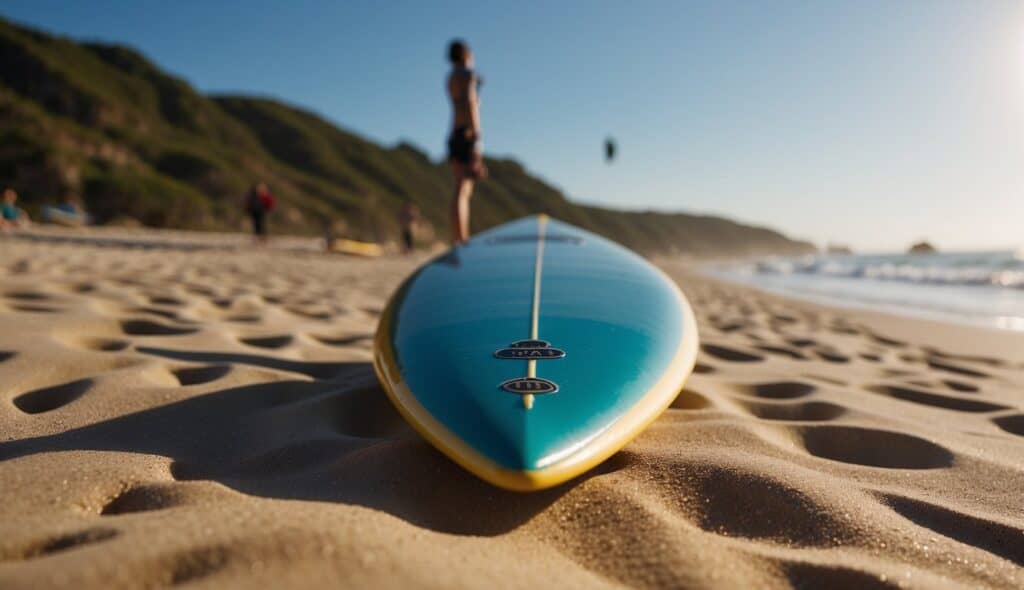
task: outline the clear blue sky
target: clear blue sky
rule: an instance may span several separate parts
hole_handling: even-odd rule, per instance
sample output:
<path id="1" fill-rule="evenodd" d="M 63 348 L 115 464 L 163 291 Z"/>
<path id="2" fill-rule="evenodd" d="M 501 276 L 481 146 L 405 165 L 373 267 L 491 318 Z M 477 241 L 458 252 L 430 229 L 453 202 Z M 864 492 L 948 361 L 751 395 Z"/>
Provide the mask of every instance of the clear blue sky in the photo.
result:
<path id="1" fill-rule="evenodd" d="M 474 48 L 486 84 L 481 95 L 485 144 L 489 153 L 514 156 L 577 200 L 620 207 L 711 212 L 765 225 L 821 243 L 831 239 L 867 250 L 902 249 L 913 240 L 927 238 L 946 248 L 1024 246 L 1024 3 L 1017 0 L 779 1 L 497 3 L 493 2 L 217 2 L 5 0 L 0 12 L 15 20 L 74 37 L 120 42 L 134 46 L 204 91 L 266 94 L 311 108 L 347 128 L 388 144 L 407 138 L 440 158 L 449 115 L 443 92 L 444 48 L 450 37 L 464 36 Z M 608 133 L 618 138 L 622 157 L 610 167 L 601 162 L 601 142 Z"/>

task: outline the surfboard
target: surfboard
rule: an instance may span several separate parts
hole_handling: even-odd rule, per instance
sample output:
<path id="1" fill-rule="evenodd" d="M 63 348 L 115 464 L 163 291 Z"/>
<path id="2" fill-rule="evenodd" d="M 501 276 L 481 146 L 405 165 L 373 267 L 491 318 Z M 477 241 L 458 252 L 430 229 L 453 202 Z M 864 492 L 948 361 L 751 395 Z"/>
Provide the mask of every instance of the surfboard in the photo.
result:
<path id="1" fill-rule="evenodd" d="M 383 250 L 380 245 L 370 242 L 364 242 L 347 239 L 335 239 L 329 247 L 329 251 L 353 256 L 372 257 L 378 257 L 383 254 Z"/>
<path id="2" fill-rule="evenodd" d="M 491 229 L 423 265 L 398 288 L 382 314 L 374 342 L 374 366 L 384 389 L 400 413 L 422 436 L 458 464 L 488 482 L 510 490 L 531 491 L 558 485 L 591 469 L 619 450 L 662 413 L 679 393 L 695 362 L 699 338 L 692 310 L 676 284 L 642 257 L 600 236 L 541 215 L 524 218 Z"/>

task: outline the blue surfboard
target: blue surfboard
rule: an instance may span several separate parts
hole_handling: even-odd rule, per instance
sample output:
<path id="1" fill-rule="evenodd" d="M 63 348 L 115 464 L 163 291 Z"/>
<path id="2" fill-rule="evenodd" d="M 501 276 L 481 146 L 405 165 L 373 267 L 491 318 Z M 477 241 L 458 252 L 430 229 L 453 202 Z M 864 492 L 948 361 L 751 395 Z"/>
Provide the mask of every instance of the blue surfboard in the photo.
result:
<path id="1" fill-rule="evenodd" d="M 636 436 L 673 401 L 693 367 L 697 350 L 697 330 L 692 310 L 675 283 L 640 256 L 602 237 L 542 215 L 524 218 L 489 230 L 422 266 L 400 286 L 385 308 L 375 339 L 374 365 L 383 387 L 398 410 L 425 438 L 454 461 L 485 480 L 508 489 L 526 491 L 547 488 L 577 476 L 608 458 Z"/>

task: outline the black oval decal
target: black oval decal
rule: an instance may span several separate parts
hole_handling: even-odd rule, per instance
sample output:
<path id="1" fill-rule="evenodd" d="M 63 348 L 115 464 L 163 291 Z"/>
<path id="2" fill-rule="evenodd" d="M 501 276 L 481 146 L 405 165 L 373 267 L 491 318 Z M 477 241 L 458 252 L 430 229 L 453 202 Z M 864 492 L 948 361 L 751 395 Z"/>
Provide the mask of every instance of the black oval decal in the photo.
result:
<path id="1" fill-rule="evenodd" d="M 540 395 L 558 392 L 558 385 L 551 381 L 545 379 L 534 377 L 522 377 L 506 381 L 500 385 L 500 388 L 508 392 L 523 395 L 531 394 L 534 395 Z"/>
<path id="2" fill-rule="evenodd" d="M 509 348 L 501 349 L 495 352 L 494 356 L 500 359 L 523 360 L 535 360 L 556 359 L 565 357 L 565 352 L 560 349 L 548 347 L 546 348 Z"/>
<path id="3" fill-rule="evenodd" d="M 520 360 L 535 360 L 558 359 L 566 356 L 565 351 L 560 349 L 551 347 L 549 343 L 545 341 L 532 339 L 519 341 L 512 344 L 508 347 L 495 351 L 494 356 L 499 359 Z"/>

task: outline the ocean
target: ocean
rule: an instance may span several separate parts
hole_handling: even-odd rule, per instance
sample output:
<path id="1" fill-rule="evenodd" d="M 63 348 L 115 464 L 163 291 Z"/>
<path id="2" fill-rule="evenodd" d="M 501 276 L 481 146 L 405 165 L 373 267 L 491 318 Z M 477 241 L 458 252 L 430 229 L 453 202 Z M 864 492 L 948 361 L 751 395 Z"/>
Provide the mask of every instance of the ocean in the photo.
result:
<path id="1" fill-rule="evenodd" d="M 1024 251 L 1002 251 L 884 255 L 820 255 L 795 258 L 774 258 L 735 263 L 716 263 L 704 268 L 711 275 L 778 293 L 823 303 L 870 308 L 907 315 L 975 324 L 1002 329 L 1024 331 Z"/>

